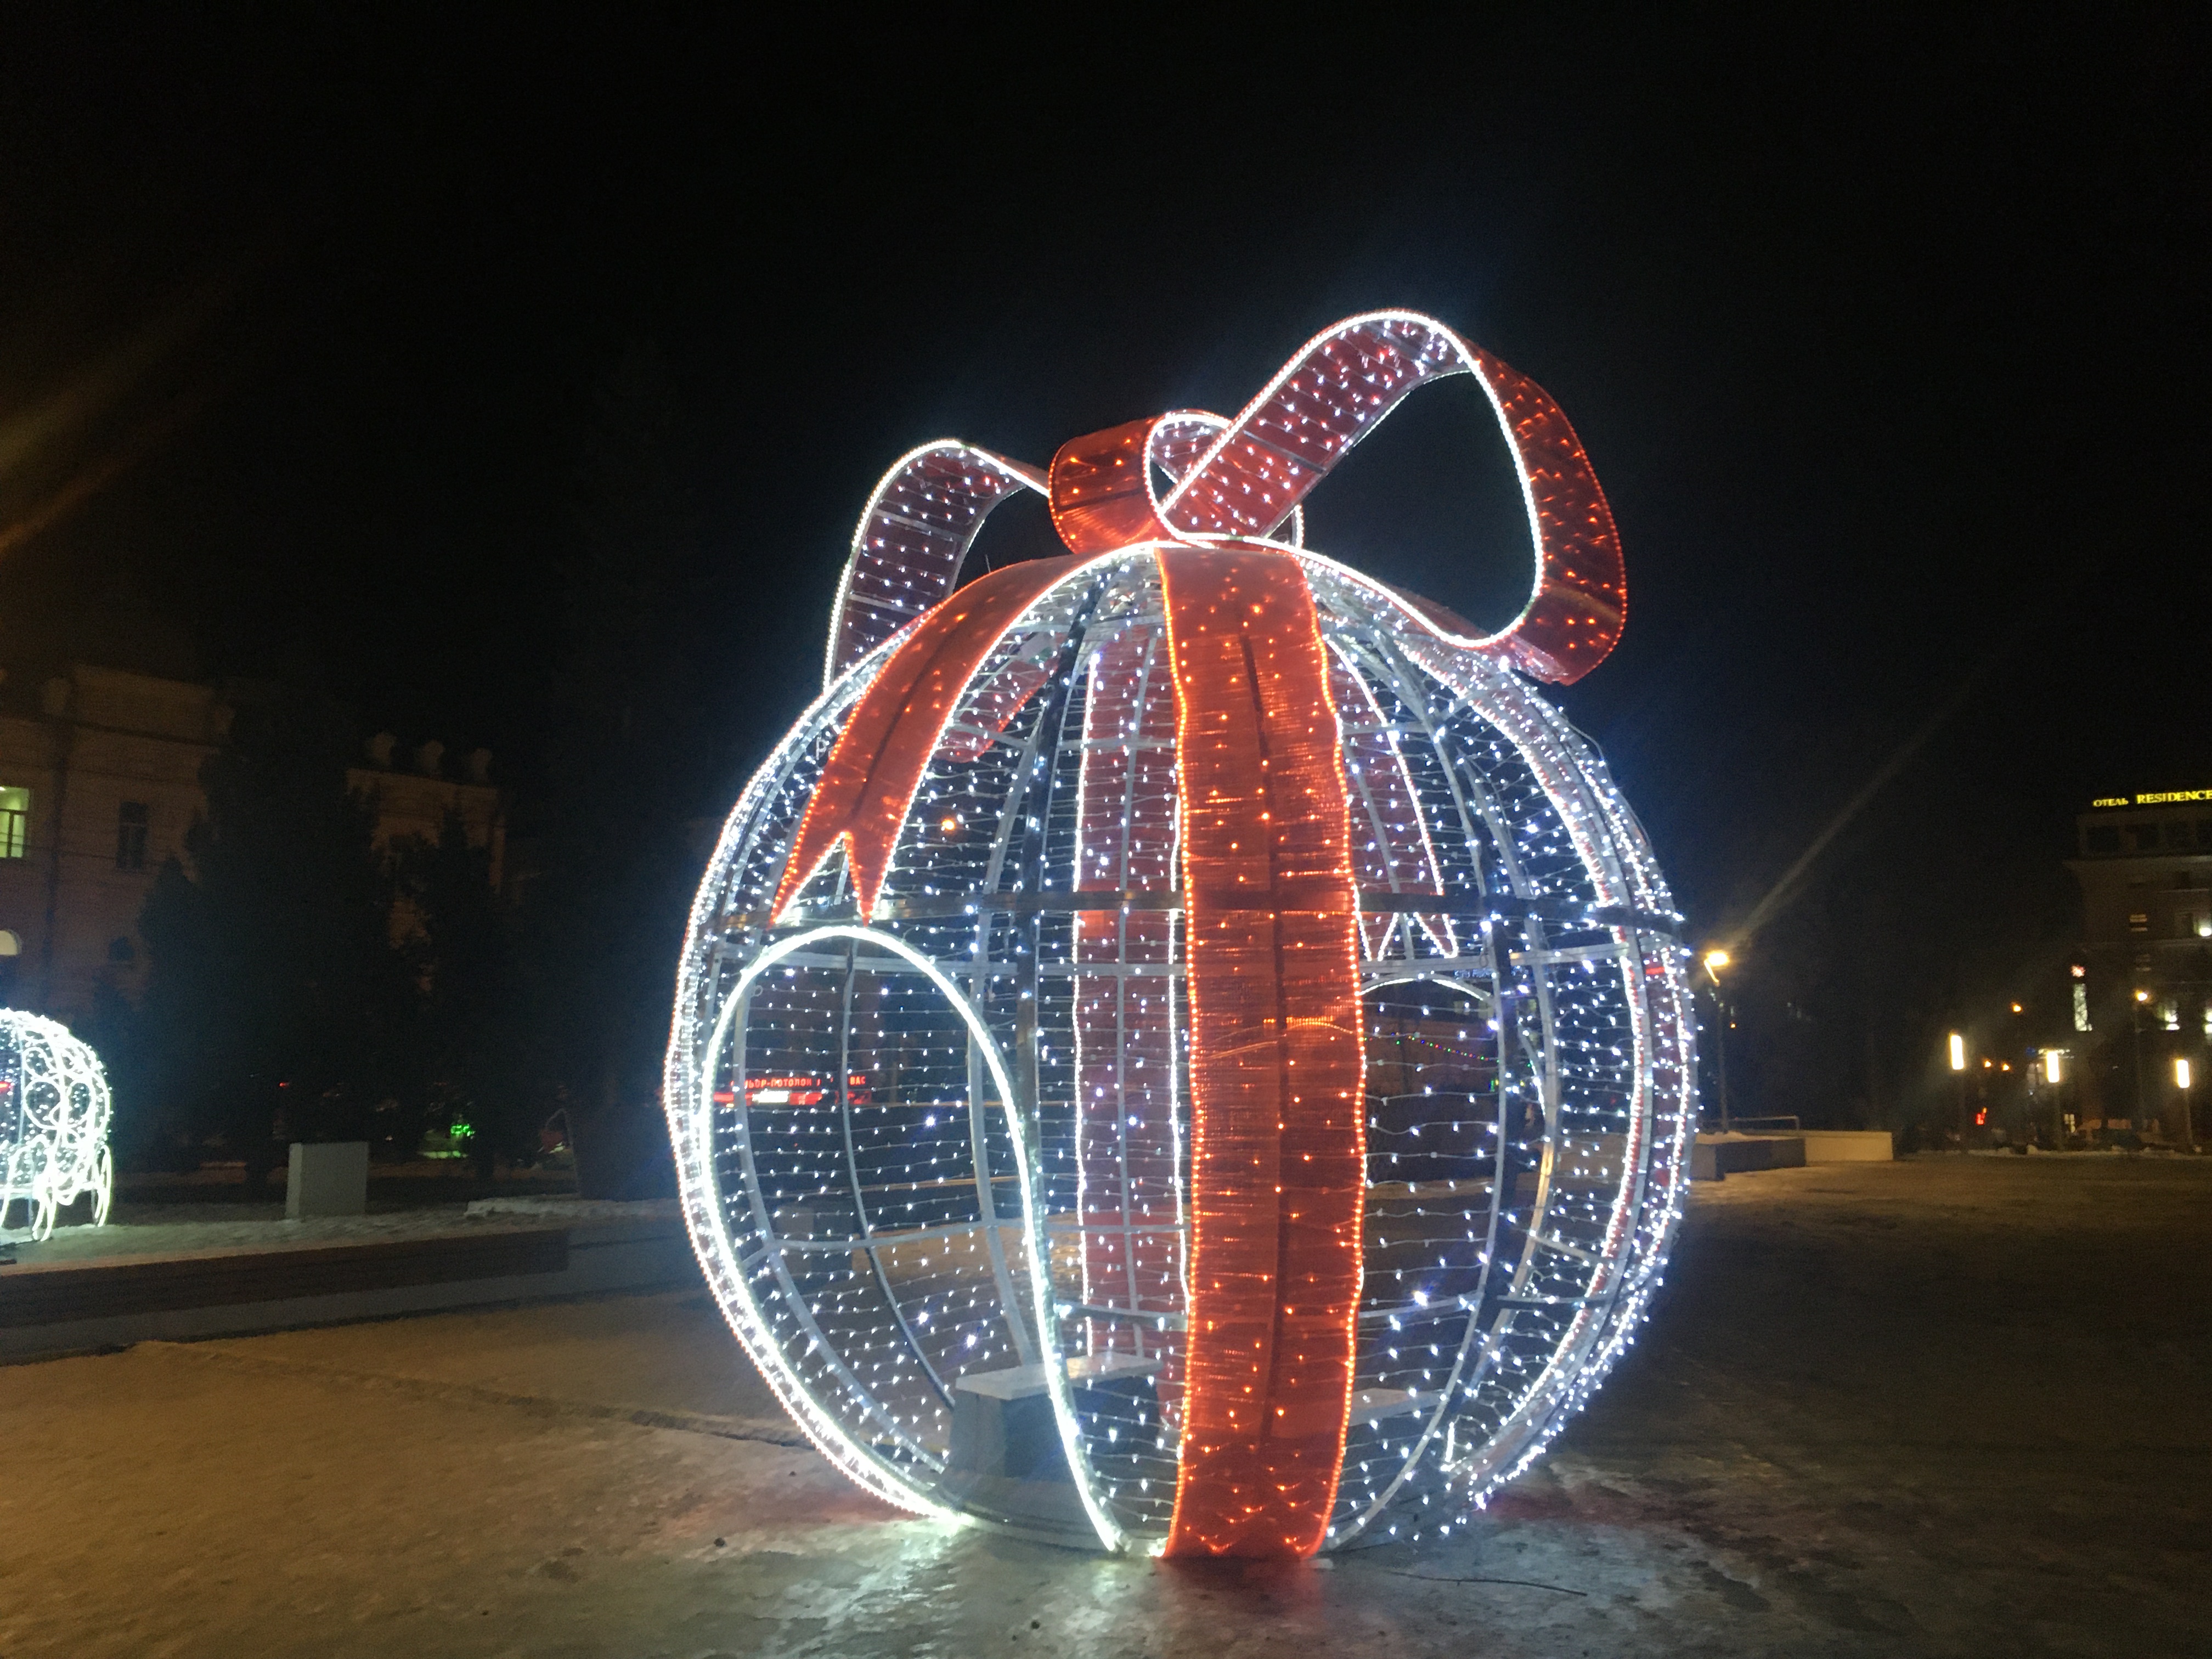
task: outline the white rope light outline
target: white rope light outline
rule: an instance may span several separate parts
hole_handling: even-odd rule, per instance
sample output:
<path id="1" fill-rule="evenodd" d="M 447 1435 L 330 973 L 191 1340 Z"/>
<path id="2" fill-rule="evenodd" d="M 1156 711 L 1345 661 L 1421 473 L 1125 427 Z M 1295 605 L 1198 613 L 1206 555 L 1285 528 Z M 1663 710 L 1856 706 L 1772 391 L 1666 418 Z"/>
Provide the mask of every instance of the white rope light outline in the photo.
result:
<path id="1" fill-rule="evenodd" d="M 1381 412 L 1387 415 L 1402 398 L 1428 381 L 1464 374 L 1472 375 L 1480 387 L 1512 458 L 1534 556 L 1530 597 L 1514 620 L 1488 635 L 1461 636 L 1429 624 L 1440 638 L 1477 650 L 1491 650 L 1510 638 L 1544 590 L 1544 532 L 1532 480 L 1523 462 L 1511 422 L 1488 375 L 1481 372 L 1482 354 L 1448 325 L 1428 315 L 1407 310 L 1377 310 L 1344 319 L 1311 337 L 1241 410 L 1164 498 L 1154 497 L 1157 514 L 1194 544 L 1243 538 L 1233 533 L 1188 530 L 1175 522 L 1190 492 L 1200 483 L 1213 462 L 1238 441 L 1282 388 L 1304 370 L 1315 352 L 1346 335 L 1375 324 L 1399 323 L 1419 328 L 1444 343 L 1460 365 L 1422 378 L 1401 391 Z M 1381 424 L 1380 416 L 1363 427 L 1344 447 L 1347 452 Z M 1302 518 L 1297 533 L 1290 542 L 1269 544 L 1304 552 Z"/>
<path id="2" fill-rule="evenodd" d="M 839 661 L 849 610 L 857 601 L 853 592 L 856 575 L 872 552 L 868 537 L 878 513 L 889 513 L 885 500 L 910 473 L 918 473 L 931 459 L 956 457 L 981 471 L 990 472 L 1006 482 L 1007 488 L 981 508 L 966 527 L 935 588 L 888 637 L 893 637 L 951 591 L 960 568 L 989 513 L 1022 487 L 1045 494 L 1043 477 L 1030 466 L 956 439 L 940 439 L 916 447 L 891 464 L 872 489 L 857 522 L 830 611 L 830 624 L 825 650 L 823 686 L 827 691 L 855 659 Z"/>
<path id="3" fill-rule="evenodd" d="M 712 1099 L 712 1074 L 740 1011 L 749 1006 L 751 988 L 765 970 L 804 948 L 831 939 L 882 948 L 922 973 L 959 1015 L 983 1058 L 1006 1114 L 1023 1198 L 1023 1227 L 1047 1382 L 1063 1449 L 1072 1470 L 1081 1470 L 1074 1404 L 1060 1346 L 1045 1245 L 1036 1211 L 1026 1134 L 1018 1115 L 1018 1097 L 997 1043 L 967 995 L 931 959 L 894 934 L 857 925 L 828 923 L 778 940 L 765 949 L 743 970 L 724 1004 L 711 1039 L 695 1063 L 694 1085 Z M 748 1322 L 732 1327 L 782 1401 L 803 1401 L 805 1412 L 793 1414 L 820 1450 L 860 1484 L 901 1507 L 941 1520 L 965 1521 L 972 1518 L 934 1501 L 819 1407 L 774 1342 L 755 1343 L 747 1327 L 766 1333 L 766 1322 L 738 1269 L 738 1257 L 724 1218 L 725 1194 L 709 1162 L 705 1169 L 714 1195 L 708 1241 L 744 1301 Z M 1098 1504 L 1088 1481 L 1079 1477 L 1075 1483 L 1102 1544 L 1110 1551 L 1121 1547 L 1122 1531 Z M 764 1201 L 756 1188 L 745 1199 L 757 1212 Z M 740 1048 L 738 1091 L 742 1097 L 744 1069 Z"/>

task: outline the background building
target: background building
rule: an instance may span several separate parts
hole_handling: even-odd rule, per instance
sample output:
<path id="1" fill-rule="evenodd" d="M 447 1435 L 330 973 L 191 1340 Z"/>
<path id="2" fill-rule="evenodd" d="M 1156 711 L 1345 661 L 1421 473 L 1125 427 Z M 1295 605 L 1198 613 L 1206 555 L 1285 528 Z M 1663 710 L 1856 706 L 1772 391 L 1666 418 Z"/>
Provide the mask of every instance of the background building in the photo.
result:
<path id="1" fill-rule="evenodd" d="M 2067 863 L 2081 887 L 2084 926 L 2073 984 L 2075 1043 L 2085 1060 L 2077 1071 L 2084 1114 L 2110 1121 L 2142 1121 L 2179 1133 L 2183 1098 L 2174 1061 L 2189 1061 L 2193 1095 L 2203 1092 L 2207 1049 L 2212 1049 L 2212 788 L 2101 798 L 2077 818 L 2077 856 Z"/>
<path id="2" fill-rule="evenodd" d="M 0 1005 L 25 1007 L 68 1021 L 82 1018 L 103 979 L 134 998 L 143 988 L 145 955 L 137 921 L 164 860 L 182 854 L 185 832 L 205 808 L 200 768 L 229 732 L 233 710 L 211 686 L 81 664 L 43 684 L 27 707 L 0 707 Z M 449 811 L 459 812 L 472 843 L 488 848 L 492 882 L 500 882 L 504 858 L 505 806 L 501 792 L 488 783 L 489 753 L 475 751 L 460 778 L 447 775 L 443 744 L 426 742 L 410 753 L 408 770 L 393 764 L 397 739 L 384 733 L 369 742 L 367 765 L 348 769 L 349 787 L 375 794 L 380 847 L 410 836 L 434 841 Z"/>

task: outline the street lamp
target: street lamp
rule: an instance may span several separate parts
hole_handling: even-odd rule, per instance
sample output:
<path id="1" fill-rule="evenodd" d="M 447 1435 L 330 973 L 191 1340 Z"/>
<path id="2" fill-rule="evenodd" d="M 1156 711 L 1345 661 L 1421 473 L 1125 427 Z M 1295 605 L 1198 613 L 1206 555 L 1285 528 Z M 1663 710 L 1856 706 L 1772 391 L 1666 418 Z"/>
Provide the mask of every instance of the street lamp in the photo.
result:
<path id="1" fill-rule="evenodd" d="M 2193 1130 L 2193 1115 L 2189 1092 L 2193 1079 L 2191 1061 L 2186 1057 L 2177 1056 L 2174 1060 L 2174 1075 L 2176 1085 L 2180 1093 L 2184 1147 L 2193 1153 L 2197 1150 Z"/>
<path id="2" fill-rule="evenodd" d="M 2065 1145 L 2065 1127 L 2063 1096 L 2060 1087 L 2063 1079 L 2061 1049 L 2054 1048 L 2044 1050 L 2044 1069 L 2051 1098 L 2051 1146 L 2056 1150 L 2063 1150 Z"/>
<path id="3" fill-rule="evenodd" d="M 1727 1056 L 1726 1032 L 1732 1022 L 1729 1008 L 1722 994 L 1720 970 L 1729 966 L 1731 959 L 1727 950 L 1716 947 L 1705 952 L 1702 962 L 1713 988 L 1715 1003 L 1720 1015 L 1718 1061 L 1721 1106 L 1721 1129 L 1723 1133 L 1730 1132 L 1731 1116 Z"/>
<path id="4" fill-rule="evenodd" d="M 2137 1134 L 2142 1131 L 2148 1114 L 2145 1100 L 2145 1081 L 2142 1041 L 2143 1012 L 2152 997 L 2149 989 L 2138 988 L 2134 994 L 2134 1006 L 2131 1020 L 2131 1032 L 2134 1061 L 2136 1105 L 2133 1127 Z"/>
<path id="5" fill-rule="evenodd" d="M 1967 1117 L 1966 1103 L 1967 1095 L 1966 1076 L 1967 1059 L 1965 1040 L 1961 1033 L 1954 1030 L 1948 1035 L 1948 1044 L 1949 1065 L 1957 1079 L 1957 1104 L 1954 1115 L 1954 1133 L 1962 1138 Z"/>

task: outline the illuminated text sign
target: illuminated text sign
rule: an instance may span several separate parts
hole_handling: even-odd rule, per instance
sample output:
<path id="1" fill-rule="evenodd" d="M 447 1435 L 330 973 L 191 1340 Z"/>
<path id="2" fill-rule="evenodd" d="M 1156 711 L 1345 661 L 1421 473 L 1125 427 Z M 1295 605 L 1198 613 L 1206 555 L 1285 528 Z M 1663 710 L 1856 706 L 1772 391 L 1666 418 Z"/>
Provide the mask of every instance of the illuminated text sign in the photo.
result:
<path id="1" fill-rule="evenodd" d="M 2212 789 L 2144 793 L 2130 797 L 2109 797 L 2093 799 L 2092 809 L 2122 808 L 2130 806 L 2145 806 L 2212 801 Z"/>

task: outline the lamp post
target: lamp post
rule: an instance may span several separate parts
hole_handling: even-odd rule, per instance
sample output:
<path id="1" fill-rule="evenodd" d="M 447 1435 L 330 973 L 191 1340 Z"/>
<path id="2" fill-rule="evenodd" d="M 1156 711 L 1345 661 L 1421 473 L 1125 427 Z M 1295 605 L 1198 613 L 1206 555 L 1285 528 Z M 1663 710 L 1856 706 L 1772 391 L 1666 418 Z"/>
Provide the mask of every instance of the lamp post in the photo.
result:
<path id="1" fill-rule="evenodd" d="M 2147 988 L 2138 988 L 2135 991 L 2131 1022 L 2136 1103 L 2132 1127 L 2137 1134 L 2141 1133 L 2148 1115 L 2145 1102 L 2145 1082 L 2142 1039 L 2144 1009 L 2150 1000 L 2151 994 Z"/>
<path id="2" fill-rule="evenodd" d="M 1966 1116 L 1966 1081 L 1967 1057 L 1965 1039 L 1961 1033 L 1953 1030 L 1948 1037 L 1948 1054 L 1949 1065 L 1958 1081 L 1958 1100 L 1954 1115 L 1954 1133 L 1962 1139 Z"/>
<path id="3" fill-rule="evenodd" d="M 1720 1015 L 1718 1055 L 1722 1133 L 1729 1133 L 1732 1125 L 1727 1056 L 1727 1031 L 1731 1022 L 1730 1010 L 1723 997 L 1720 970 L 1729 966 L 1731 957 L 1725 949 L 1713 948 L 1704 953 L 1703 964 L 1712 985 L 1715 1002 Z"/>
<path id="4" fill-rule="evenodd" d="M 2193 1153 L 2197 1149 L 2193 1130 L 2193 1115 L 2190 1094 L 2192 1080 L 2191 1062 L 2185 1057 L 2177 1056 L 2173 1062 L 2175 1083 L 2180 1097 L 2184 1149 Z"/>
<path id="5" fill-rule="evenodd" d="M 2061 1088 L 2063 1079 L 2061 1050 L 2054 1048 L 2044 1050 L 2043 1060 L 2045 1079 L 2050 1086 L 2052 1150 L 2063 1150 L 2065 1143 L 2064 1123 L 2063 1109 L 2063 1098 Z"/>

